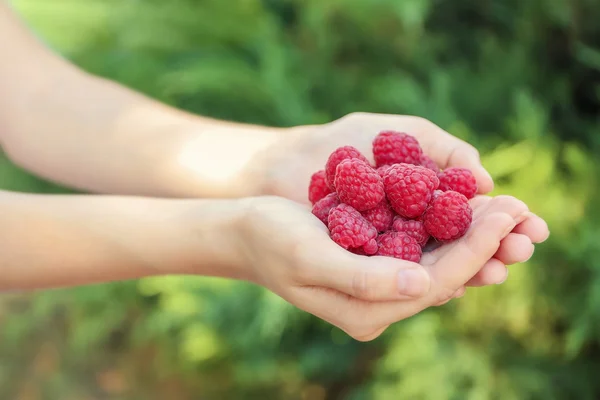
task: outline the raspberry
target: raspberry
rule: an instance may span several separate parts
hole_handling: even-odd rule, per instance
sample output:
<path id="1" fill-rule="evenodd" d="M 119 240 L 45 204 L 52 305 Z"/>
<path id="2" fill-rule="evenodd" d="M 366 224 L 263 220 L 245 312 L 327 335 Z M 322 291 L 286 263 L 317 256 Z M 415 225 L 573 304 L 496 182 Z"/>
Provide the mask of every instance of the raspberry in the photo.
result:
<path id="1" fill-rule="evenodd" d="M 377 230 L 355 209 L 349 205 L 345 204 L 340 204 L 329 211 L 328 224 L 331 238 L 342 247 L 346 249 L 362 247 L 365 253 L 374 253 L 373 248 L 376 248 L 377 244 L 375 240 L 377 236 Z"/>
<path id="2" fill-rule="evenodd" d="M 360 247 L 358 248 L 349 248 L 348 250 L 352 253 L 363 256 L 368 256 L 368 255 L 363 248 L 364 247 Z M 375 243 L 376 245 L 376 242 Z"/>
<path id="3" fill-rule="evenodd" d="M 362 248 L 362 251 L 367 255 L 372 255 L 376 254 L 379 249 L 379 248 L 378 244 L 376 240 L 371 240 L 365 244 Z"/>
<path id="4" fill-rule="evenodd" d="M 329 187 L 333 190 L 335 189 L 334 182 L 337 167 L 340 162 L 346 159 L 350 159 L 355 158 L 360 159 L 367 163 L 370 163 L 363 154 L 359 150 L 352 146 L 344 146 L 335 150 L 329 157 L 327 161 L 325 166 L 325 170 L 326 180 Z"/>
<path id="5" fill-rule="evenodd" d="M 410 236 L 414 238 L 421 247 L 425 246 L 430 237 L 429 233 L 425 230 L 424 223 L 420 220 L 408 220 L 401 217 L 396 217 L 393 222 L 393 230 L 399 232 L 403 232 Z"/>
<path id="6" fill-rule="evenodd" d="M 385 195 L 383 181 L 380 175 L 366 162 L 362 160 L 354 158 L 341 161 L 337 167 L 334 181 L 338 196 L 342 202 L 347 204 L 360 211 L 364 211 L 372 208 L 382 201 Z"/>
<path id="7" fill-rule="evenodd" d="M 375 162 L 377 167 L 387 164 L 405 163 L 412 164 L 419 164 L 422 154 L 422 150 L 418 142 L 414 137 L 404 133 L 392 131 L 381 131 L 375 138 L 373 142 L 373 151 Z"/>
<path id="8" fill-rule="evenodd" d="M 440 169 L 436 163 L 430 158 L 426 155 L 422 153 L 419 164 L 420 165 L 433 171 L 437 173 L 441 170 Z"/>
<path id="9" fill-rule="evenodd" d="M 383 199 L 378 205 L 371 209 L 362 212 L 363 217 L 368 221 L 380 232 L 384 232 L 390 229 L 394 217 L 394 213 L 391 208 L 386 198 Z"/>
<path id="10" fill-rule="evenodd" d="M 312 214 L 318 218 L 326 225 L 328 225 L 328 217 L 330 210 L 340 204 L 340 201 L 336 193 L 332 193 L 327 195 L 320 200 L 315 203 L 312 209 Z"/>
<path id="11" fill-rule="evenodd" d="M 379 247 L 379 249 L 376 254 L 383 256 L 390 256 L 401 259 L 414 262 L 419 262 L 422 254 L 422 250 L 421 247 L 414 238 L 403 232 L 398 232 L 390 231 L 379 236 L 377 240 Z"/>
<path id="12" fill-rule="evenodd" d="M 453 241 L 463 236 L 468 229 L 472 221 L 473 212 L 466 197 L 462 194 L 454 191 L 447 191 L 436 197 L 430 204 L 423 216 L 423 220 L 425 228 L 429 234 L 439 241 Z"/>
<path id="13" fill-rule="evenodd" d="M 433 191 L 439 186 L 439 180 L 436 174 L 432 171 L 424 167 L 402 163 L 394 165 L 388 169 L 383 178 L 385 191 L 392 207 L 398 214 L 406 218 L 415 218 L 421 216 L 425 210 L 432 197 Z"/>
<path id="14" fill-rule="evenodd" d="M 440 181 L 439 189 L 443 191 L 455 191 L 462 194 L 469 199 L 473 198 L 477 191 L 477 185 L 475 177 L 469 169 L 465 168 L 452 167 L 444 170 L 438 174 Z"/>
<path id="15" fill-rule="evenodd" d="M 327 184 L 325 177 L 325 170 L 320 170 L 312 175 L 310 180 L 309 189 L 309 201 L 314 205 L 318 201 L 327 195 L 331 193 L 331 190 Z"/>
<path id="16" fill-rule="evenodd" d="M 382 177 L 386 174 L 384 173 L 393 165 L 386 164 L 381 166 L 376 169 L 380 176 Z"/>

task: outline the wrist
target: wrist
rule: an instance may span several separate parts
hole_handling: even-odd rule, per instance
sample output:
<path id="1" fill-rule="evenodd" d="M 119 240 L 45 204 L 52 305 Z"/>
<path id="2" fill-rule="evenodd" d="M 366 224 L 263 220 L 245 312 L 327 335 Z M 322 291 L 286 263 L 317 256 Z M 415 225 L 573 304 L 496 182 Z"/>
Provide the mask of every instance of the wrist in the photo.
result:
<path id="1" fill-rule="evenodd" d="M 176 227 L 176 233 L 169 238 L 171 244 L 169 252 L 160 273 L 165 274 L 187 274 L 219 277 L 243 280 L 252 280 L 252 274 L 241 255 L 241 227 L 246 214 L 245 200 L 227 199 L 225 200 L 172 200 L 177 210 L 172 213 L 173 217 L 171 225 Z"/>
<path id="2" fill-rule="evenodd" d="M 285 134 L 286 129 L 250 125 L 214 120 L 201 117 L 192 117 L 189 121 L 180 125 L 177 130 L 169 135 L 169 144 L 156 145 L 160 147 L 167 145 L 169 149 L 166 159 L 157 163 L 161 168 L 158 180 L 162 186 L 161 192 L 173 197 L 218 198 L 239 198 L 261 194 L 257 187 L 257 182 L 260 178 L 256 170 L 256 160 L 262 159 L 270 148 Z"/>

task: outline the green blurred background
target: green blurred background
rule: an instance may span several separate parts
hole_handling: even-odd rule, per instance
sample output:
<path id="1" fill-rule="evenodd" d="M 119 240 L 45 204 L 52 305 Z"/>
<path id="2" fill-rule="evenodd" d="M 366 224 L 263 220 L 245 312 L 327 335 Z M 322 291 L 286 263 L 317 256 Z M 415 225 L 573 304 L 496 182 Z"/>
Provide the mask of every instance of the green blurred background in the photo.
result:
<path id="1" fill-rule="evenodd" d="M 168 103 L 198 113 L 227 119 L 282 126 L 326 122 L 356 110 L 421 115 L 481 148 L 484 163 L 497 181 L 496 192 L 518 195 L 549 222 L 553 234 L 528 264 L 513 266 L 505 285 L 470 290 L 465 297 L 395 325 L 379 340 L 359 344 L 331 326 L 298 311 L 270 293 L 250 285 L 211 279 L 164 278 L 39 293 L 33 297 L 7 293 L 0 304 L 0 399 L 92 400 L 215 399 L 394 399 L 457 400 L 600 399 L 600 196 L 596 175 L 600 167 L 600 3 L 596 0 L 447 0 L 15 0 L 16 8 L 44 41 L 86 70 L 118 81 Z M 65 190 L 20 171 L 3 158 L 0 163 L 0 181 L 5 189 L 50 192 Z"/>

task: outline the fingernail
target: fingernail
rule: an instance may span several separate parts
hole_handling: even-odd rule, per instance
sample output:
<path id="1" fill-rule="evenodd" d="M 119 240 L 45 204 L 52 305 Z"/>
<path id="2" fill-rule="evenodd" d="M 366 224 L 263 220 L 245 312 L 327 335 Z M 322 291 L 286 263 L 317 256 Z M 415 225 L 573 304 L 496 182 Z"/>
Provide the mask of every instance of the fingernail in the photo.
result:
<path id="1" fill-rule="evenodd" d="M 493 179 L 490 173 L 483 167 L 481 167 L 482 172 L 492 181 L 493 181 Z"/>
<path id="2" fill-rule="evenodd" d="M 398 289 L 400 294 L 413 297 L 419 296 L 425 293 L 429 287 L 429 280 L 427 275 L 424 271 L 417 269 L 408 269 L 399 271 L 398 280 Z"/>
<path id="3" fill-rule="evenodd" d="M 514 218 L 514 219 L 517 225 L 518 224 L 522 222 L 530 216 L 530 215 L 529 211 L 527 211 L 525 212 Z"/>
<path id="4" fill-rule="evenodd" d="M 507 280 L 508 274 L 508 268 L 506 268 L 506 271 L 503 279 L 497 283 L 498 285 L 502 284 Z"/>

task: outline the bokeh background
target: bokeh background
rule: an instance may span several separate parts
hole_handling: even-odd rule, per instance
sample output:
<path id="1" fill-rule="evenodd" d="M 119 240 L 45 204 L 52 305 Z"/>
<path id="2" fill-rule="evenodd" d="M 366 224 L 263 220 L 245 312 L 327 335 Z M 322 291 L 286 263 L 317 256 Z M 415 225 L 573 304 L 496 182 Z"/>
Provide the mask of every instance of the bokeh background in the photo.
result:
<path id="1" fill-rule="evenodd" d="M 0 304 L 0 398 L 24 400 L 283 399 L 394 399 L 455 400 L 600 399 L 600 195 L 596 178 L 600 165 L 600 3 L 596 0 L 446 0 L 14 0 L 15 8 L 46 43 L 86 70 L 113 79 L 163 101 L 191 111 L 220 118 L 280 126 L 326 122 L 355 110 L 420 115 L 478 146 L 497 183 L 496 193 L 516 194 L 549 221 L 552 235 L 529 262 L 511 267 L 509 280 L 501 286 L 469 290 L 465 297 L 395 325 L 381 338 L 371 343 L 357 343 L 329 325 L 300 312 L 268 292 L 246 284 L 210 279 L 162 278 L 39 293 L 35 295 L 5 294 Z M 4 189 L 54 193 L 66 190 L 28 175 L 1 158 L 0 181 Z"/>

